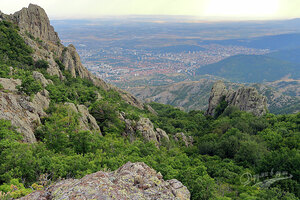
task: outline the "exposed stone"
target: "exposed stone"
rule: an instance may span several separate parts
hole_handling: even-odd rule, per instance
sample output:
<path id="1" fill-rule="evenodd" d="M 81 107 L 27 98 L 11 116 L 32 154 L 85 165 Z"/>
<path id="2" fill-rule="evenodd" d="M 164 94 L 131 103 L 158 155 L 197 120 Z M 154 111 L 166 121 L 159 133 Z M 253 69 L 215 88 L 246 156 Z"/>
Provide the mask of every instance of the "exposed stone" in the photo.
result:
<path id="1" fill-rule="evenodd" d="M 214 112 L 217 106 L 220 102 L 223 96 L 227 97 L 228 92 L 224 83 L 222 82 L 224 81 L 218 81 L 213 85 L 209 99 L 209 103 L 207 111 L 208 116 L 209 115 L 214 115 Z"/>
<path id="2" fill-rule="evenodd" d="M 68 107 L 76 113 L 79 113 L 79 123 L 81 130 L 90 131 L 95 131 L 101 133 L 100 129 L 97 123 L 95 118 L 91 115 L 90 114 L 87 107 L 84 105 L 76 105 L 72 103 L 65 103 Z"/>
<path id="3" fill-rule="evenodd" d="M 3 87 L 3 90 L 7 90 L 11 92 L 17 92 L 18 90 L 17 91 L 16 86 L 21 85 L 21 80 L 17 79 L 10 79 L 4 78 L 0 78 L 0 83 Z"/>
<path id="4" fill-rule="evenodd" d="M 156 132 L 154 131 L 154 127 L 151 121 L 147 118 L 141 118 L 137 123 L 136 129 L 141 132 L 142 135 L 145 140 L 149 141 L 153 141 L 157 142 Z"/>
<path id="5" fill-rule="evenodd" d="M 54 30 L 54 29 L 50 24 L 49 18 L 43 8 L 33 4 L 30 4 L 28 8 L 24 8 L 21 10 L 13 14 L 11 17 L 12 20 L 17 23 L 19 27 L 22 32 L 27 32 L 31 34 L 36 38 L 39 38 L 43 40 L 50 41 L 54 43 L 60 42 L 58 35 Z"/>
<path id="6" fill-rule="evenodd" d="M 158 173 L 144 163 L 139 162 L 135 163 L 128 162 L 117 170 L 113 172 L 104 172 L 100 171 L 86 176 L 81 179 L 68 179 L 60 181 L 42 191 L 36 191 L 20 199 L 23 200 L 46 200 L 50 199 L 55 200 L 60 200 L 83 199 L 90 200 L 94 199 L 101 200 L 110 200 L 114 199 L 123 200 L 127 199 L 138 200 L 142 199 L 171 200 L 186 200 L 190 199 L 190 193 L 182 183 L 175 179 L 164 181 L 160 173 Z"/>
<path id="7" fill-rule="evenodd" d="M 157 138 L 157 139 L 159 143 L 164 139 L 167 141 L 169 141 L 169 137 L 164 130 L 160 129 L 161 128 L 156 128 Z"/>
<path id="8" fill-rule="evenodd" d="M 33 78 L 38 81 L 41 82 L 42 86 L 45 87 L 50 84 L 54 84 L 53 83 L 51 80 L 47 80 L 42 73 L 35 71 L 33 71 Z"/>
<path id="9" fill-rule="evenodd" d="M 182 141 L 185 145 L 186 147 L 193 146 L 193 143 L 194 141 L 192 136 L 186 136 L 182 131 L 181 133 L 177 133 L 173 136 L 175 140 L 175 141 L 179 142 L 177 141 Z"/>
<path id="10" fill-rule="evenodd" d="M 44 90 L 40 92 L 35 95 L 32 102 L 30 101 L 30 97 L 20 95 L 16 93 L 17 91 L 16 86 L 21 84 L 21 81 L 17 79 L 10 79 L 0 78 L 0 82 L 3 86 L 4 92 L 0 91 L 0 119 L 10 120 L 13 126 L 16 126 L 18 131 L 22 133 L 24 137 L 24 141 L 32 143 L 36 141 L 34 134 L 34 131 L 37 125 L 40 124 L 40 117 L 44 117 L 47 115 L 44 111 L 44 109 L 48 109 L 50 101 L 48 91 Z"/>
<path id="11" fill-rule="evenodd" d="M 169 138 L 165 131 L 159 128 L 157 128 L 155 132 L 154 127 L 150 119 L 146 118 L 141 118 L 136 124 L 136 130 L 141 132 L 141 133 L 143 137 L 146 141 L 154 141 L 157 146 L 165 139 L 167 141 L 169 141 Z"/>
<path id="12" fill-rule="evenodd" d="M 56 62 L 56 58 L 64 64 L 66 69 L 69 70 L 72 76 L 75 77 L 79 76 L 80 77 L 89 80 L 96 86 L 102 87 L 105 90 L 115 89 L 120 95 L 122 99 L 126 101 L 127 103 L 140 109 L 144 109 L 143 103 L 141 102 L 132 95 L 120 89 L 105 82 L 88 71 L 82 64 L 79 56 L 74 46 L 70 44 L 67 48 L 61 44 L 58 36 L 54 29 L 51 25 L 48 17 L 44 10 L 40 7 L 36 5 L 30 4 L 28 8 L 24 8 L 20 11 L 10 16 L 2 14 L 0 17 L 11 20 L 19 25 L 21 34 L 29 46 L 34 49 L 34 54 L 32 55 L 35 61 L 43 59 L 49 63 L 49 67 L 47 68 L 47 72 L 51 75 L 56 75 L 62 80 L 65 78 L 62 73 L 57 63 Z M 37 38 L 42 39 L 42 41 L 38 41 L 28 36 L 28 33 Z"/>
<path id="13" fill-rule="evenodd" d="M 241 110 L 242 111 L 250 112 L 257 116 L 259 116 L 264 115 L 267 111 L 267 100 L 265 96 L 260 95 L 256 89 L 252 87 L 242 87 L 240 88 L 236 91 L 230 90 L 228 91 L 225 86 L 225 84 L 221 81 L 217 81 L 213 86 L 209 100 L 209 104 L 207 112 L 208 115 L 214 115 L 215 111 L 216 108 L 221 101 L 224 96 L 225 100 L 228 104 L 228 106 L 235 106 Z"/>

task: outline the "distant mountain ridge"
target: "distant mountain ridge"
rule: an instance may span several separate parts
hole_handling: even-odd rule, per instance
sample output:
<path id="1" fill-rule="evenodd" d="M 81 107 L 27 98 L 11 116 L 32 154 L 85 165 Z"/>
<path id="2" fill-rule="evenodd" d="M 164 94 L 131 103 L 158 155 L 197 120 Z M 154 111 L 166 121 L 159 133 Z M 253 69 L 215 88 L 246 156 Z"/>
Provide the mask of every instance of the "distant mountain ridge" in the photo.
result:
<path id="1" fill-rule="evenodd" d="M 233 56 L 216 63 L 204 66 L 195 70 L 196 75 L 203 75 L 208 74 L 225 78 L 231 81 L 236 82 L 256 83 L 269 82 L 279 80 L 286 76 L 289 76 L 295 79 L 300 79 L 300 65 L 270 57 L 262 55 L 236 55 L 238 56 Z"/>

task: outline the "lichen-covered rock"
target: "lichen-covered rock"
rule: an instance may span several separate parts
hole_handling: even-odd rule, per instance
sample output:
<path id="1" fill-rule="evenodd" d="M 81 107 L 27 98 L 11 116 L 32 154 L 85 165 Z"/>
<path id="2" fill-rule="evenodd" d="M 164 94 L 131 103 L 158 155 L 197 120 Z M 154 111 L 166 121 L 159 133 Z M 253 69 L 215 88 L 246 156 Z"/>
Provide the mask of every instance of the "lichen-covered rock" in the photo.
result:
<path id="1" fill-rule="evenodd" d="M 159 128 L 158 127 L 155 131 L 154 128 L 154 127 L 150 119 L 146 118 L 141 118 L 136 124 L 136 130 L 140 132 L 145 140 L 150 141 L 154 141 L 156 145 L 158 145 L 162 143 L 160 142 L 164 139 L 169 142 L 169 138 L 165 131 Z"/>
<path id="2" fill-rule="evenodd" d="M 58 182 L 42 191 L 36 191 L 20 199 L 23 200 L 63 200 L 80 199 L 90 200 L 94 199 L 101 200 L 116 200 L 114 199 L 123 200 L 127 199 L 138 200 L 144 199 L 159 200 L 186 200 L 190 199 L 190 193 L 186 187 L 182 183 L 175 179 L 165 181 L 162 179 L 162 175 L 151 168 L 144 163 L 139 162 L 135 163 L 128 162 L 117 170 L 113 172 L 104 172 L 100 171 L 86 176 L 81 179 L 68 179 Z"/>
<path id="3" fill-rule="evenodd" d="M 65 103 L 70 109 L 76 113 L 79 113 L 79 125 L 81 129 L 82 130 L 91 131 L 95 131 L 101 133 L 100 129 L 97 123 L 95 118 L 91 115 L 90 114 L 87 107 L 84 105 L 76 105 L 72 103 Z"/>
<path id="4" fill-rule="evenodd" d="M 209 100 L 209 104 L 207 112 L 208 115 L 214 115 L 215 111 L 216 108 L 223 98 L 226 98 L 224 99 L 228 104 L 228 106 L 234 106 L 238 108 L 242 111 L 250 112 L 257 116 L 259 116 L 264 115 L 267 111 L 267 100 L 265 96 L 260 95 L 256 89 L 252 87 L 242 87 L 240 88 L 236 91 L 231 90 L 227 90 L 225 84 L 221 81 L 217 81 L 213 86 Z"/>

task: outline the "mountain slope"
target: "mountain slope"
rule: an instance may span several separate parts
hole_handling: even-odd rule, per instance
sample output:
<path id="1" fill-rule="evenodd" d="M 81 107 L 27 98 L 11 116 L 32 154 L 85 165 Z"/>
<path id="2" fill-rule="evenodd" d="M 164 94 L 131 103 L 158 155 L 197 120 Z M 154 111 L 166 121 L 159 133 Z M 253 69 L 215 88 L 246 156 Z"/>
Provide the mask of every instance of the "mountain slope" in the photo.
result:
<path id="1" fill-rule="evenodd" d="M 275 81 L 280 79 L 286 76 L 291 76 L 292 78 L 299 79 L 300 77 L 300 65 L 280 60 L 265 56 L 259 55 L 236 55 L 238 56 L 233 56 L 216 63 L 199 68 L 196 70 L 196 74 L 201 75 L 208 74 L 217 76 L 222 77 L 235 82 L 244 82 L 253 83 L 257 82 L 259 83 L 269 81 Z"/>

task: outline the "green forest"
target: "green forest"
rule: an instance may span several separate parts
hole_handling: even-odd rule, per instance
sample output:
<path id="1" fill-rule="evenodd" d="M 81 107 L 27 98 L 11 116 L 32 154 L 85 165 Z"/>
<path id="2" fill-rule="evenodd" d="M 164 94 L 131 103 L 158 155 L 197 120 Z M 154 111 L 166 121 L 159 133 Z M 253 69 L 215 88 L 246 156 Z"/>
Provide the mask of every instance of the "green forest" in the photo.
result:
<path id="1" fill-rule="evenodd" d="M 249 113 L 239 111 L 237 108 L 228 106 L 223 102 L 219 105 L 218 114 L 213 117 L 207 116 L 201 111 L 195 111 L 185 112 L 171 106 L 155 103 L 149 104 L 158 114 L 138 109 L 126 103 L 115 90 L 107 90 L 93 85 L 90 81 L 79 78 L 73 78 L 68 71 L 63 71 L 66 80 L 61 81 L 57 76 L 50 76 L 46 71 L 48 63 L 42 60 L 34 62 L 31 56 L 33 50 L 28 47 L 18 33 L 18 28 L 10 23 L 3 21 L 0 24 L 0 78 L 21 78 L 22 83 L 18 90 L 25 95 L 33 96 L 42 89 L 41 83 L 32 78 L 32 70 L 41 72 L 47 79 L 51 79 L 55 83 L 46 87 L 50 94 L 51 102 L 47 112 L 48 116 L 44 118 L 35 133 L 38 142 L 31 144 L 22 142 L 22 134 L 16 131 L 9 121 L 0 120 L 0 199 L 19 198 L 35 190 L 40 190 L 58 180 L 66 178 L 79 178 L 100 170 L 115 170 L 127 162 L 143 162 L 161 173 L 166 180 L 175 178 L 182 182 L 191 192 L 191 198 L 195 200 L 215 199 L 220 200 L 240 199 L 247 200 L 295 200 L 300 198 L 300 153 L 299 149 L 300 141 L 300 114 L 276 115 L 269 113 L 261 117 L 257 117 Z M 152 142 L 147 142 L 137 133 L 134 141 L 121 135 L 125 130 L 125 123 L 118 118 L 121 112 L 126 113 L 126 118 L 136 120 L 144 116 L 151 120 L 156 128 L 160 128 L 166 131 L 170 138 L 169 142 L 164 142 L 158 147 Z M 79 130 L 78 114 L 71 111 L 63 103 L 68 102 L 86 105 L 101 129 L 102 134 Z M 180 132 L 193 137 L 193 145 L 187 147 L 183 142 L 174 140 L 173 135 Z M 97 92 L 102 96 L 102 100 L 96 100 Z M 10 67 L 14 68 L 14 73 L 10 74 Z M 57 59 L 58 64 L 64 69 L 62 63 Z"/>

